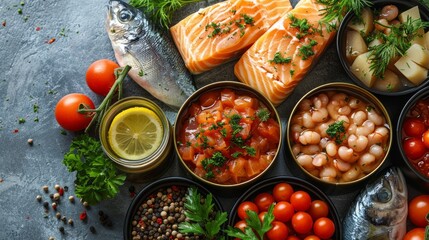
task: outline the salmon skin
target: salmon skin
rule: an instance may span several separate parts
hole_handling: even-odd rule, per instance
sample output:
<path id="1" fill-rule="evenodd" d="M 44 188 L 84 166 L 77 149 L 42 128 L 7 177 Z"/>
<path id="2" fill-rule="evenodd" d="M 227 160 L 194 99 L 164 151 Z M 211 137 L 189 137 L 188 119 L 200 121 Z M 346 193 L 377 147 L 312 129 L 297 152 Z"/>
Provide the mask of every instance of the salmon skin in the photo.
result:
<path id="1" fill-rule="evenodd" d="M 239 80 L 261 92 L 276 106 L 283 102 L 291 93 L 295 87 L 305 76 L 310 70 L 318 58 L 332 41 L 335 35 L 334 31 L 328 32 L 325 24 L 319 23 L 323 16 L 320 11 L 326 6 L 317 3 L 317 0 L 301 0 L 292 11 L 285 15 L 278 21 L 247 50 L 236 64 L 234 68 L 234 73 Z"/>
<path id="2" fill-rule="evenodd" d="M 218 3 L 200 10 L 190 15 L 175 25 L 170 28 L 173 39 L 187 67 L 192 74 L 199 74 L 214 68 L 223 63 L 236 59 L 246 50 L 282 16 L 292 9 L 291 3 L 287 0 L 230 0 Z"/>

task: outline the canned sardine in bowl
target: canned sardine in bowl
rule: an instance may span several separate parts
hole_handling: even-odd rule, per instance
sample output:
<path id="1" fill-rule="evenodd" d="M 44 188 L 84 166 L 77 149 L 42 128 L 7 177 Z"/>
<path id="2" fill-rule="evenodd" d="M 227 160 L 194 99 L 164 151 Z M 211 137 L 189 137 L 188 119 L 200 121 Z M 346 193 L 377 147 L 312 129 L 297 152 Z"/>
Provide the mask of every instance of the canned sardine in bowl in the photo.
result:
<path id="1" fill-rule="evenodd" d="M 107 156 L 111 159 L 121 171 L 128 173 L 128 179 L 134 181 L 144 181 L 150 179 L 156 173 L 155 169 L 159 169 L 167 160 L 171 152 L 172 144 L 172 128 L 166 116 L 159 106 L 150 100 L 142 97 L 129 97 L 121 100 L 112 105 L 106 113 L 101 123 L 99 130 L 99 134 L 103 149 Z"/>

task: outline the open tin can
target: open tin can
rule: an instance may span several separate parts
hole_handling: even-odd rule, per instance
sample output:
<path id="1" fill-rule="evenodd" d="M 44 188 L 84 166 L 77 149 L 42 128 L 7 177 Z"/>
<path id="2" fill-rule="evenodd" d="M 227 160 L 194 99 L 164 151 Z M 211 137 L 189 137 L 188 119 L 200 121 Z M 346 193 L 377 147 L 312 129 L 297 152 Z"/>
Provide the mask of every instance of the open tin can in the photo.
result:
<path id="1" fill-rule="evenodd" d="M 128 174 L 128 180 L 138 182 L 143 182 L 153 178 L 163 171 L 156 171 L 156 169 L 160 169 L 167 161 L 171 152 L 172 146 L 172 128 L 168 119 L 160 107 L 152 101 L 146 98 L 140 97 L 128 97 L 123 99 L 122 99 L 111 106 L 107 111 L 101 122 L 99 130 L 99 134 L 103 149 L 107 156 L 114 162 L 118 169 Z M 118 155 L 112 148 L 109 142 L 109 130 L 113 120 L 118 114 L 127 109 L 136 107 L 144 107 L 154 112 L 161 121 L 163 134 L 161 142 L 155 151 L 143 158 L 135 160 L 126 159 Z"/>

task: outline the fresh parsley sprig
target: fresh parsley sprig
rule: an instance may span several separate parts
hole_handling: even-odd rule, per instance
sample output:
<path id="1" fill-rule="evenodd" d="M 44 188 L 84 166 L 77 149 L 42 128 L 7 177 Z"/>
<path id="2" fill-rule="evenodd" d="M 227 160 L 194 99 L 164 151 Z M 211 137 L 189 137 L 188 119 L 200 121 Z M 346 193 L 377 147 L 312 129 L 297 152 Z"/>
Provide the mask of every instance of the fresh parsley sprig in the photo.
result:
<path id="1" fill-rule="evenodd" d="M 96 204 L 103 200 L 115 197 L 119 190 L 119 186 L 123 185 L 126 176 L 122 174 L 118 174 L 116 169 L 111 160 L 103 152 L 100 142 L 86 134 L 83 134 L 73 139 L 69 151 L 64 156 L 63 164 L 66 166 L 69 172 L 76 172 L 75 189 L 75 195 L 92 205 Z"/>
<path id="2" fill-rule="evenodd" d="M 275 204 L 271 204 L 267 212 L 264 217 L 264 220 L 261 222 L 256 212 L 249 210 L 246 211 L 248 217 L 246 220 L 247 226 L 242 233 L 240 229 L 229 226 L 225 231 L 230 237 L 234 237 L 239 238 L 245 240 L 263 240 L 265 233 L 269 231 L 272 227 L 271 223 L 272 223 L 275 217 L 273 213 L 274 205 Z"/>
<path id="3" fill-rule="evenodd" d="M 227 221 L 227 213 L 218 211 L 215 214 L 214 219 L 212 216 L 212 212 L 215 211 L 212 196 L 212 194 L 207 194 L 205 200 L 201 204 L 201 195 L 196 188 L 192 187 L 188 187 L 188 192 L 184 206 L 185 210 L 185 216 L 190 220 L 185 222 L 181 222 L 179 225 L 179 231 L 183 233 L 193 233 L 204 237 L 204 239 L 225 239 L 221 232 L 221 228 L 223 224 Z"/>
<path id="4" fill-rule="evenodd" d="M 332 139 L 334 139 L 337 144 L 341 144 L 344 140 L 346 137 L 345 132 L 346 134 L 346 130 L 343 124 L 344 124 L 344 121 L 342 119 L 341 121 L 330 124 L 327 129 L 326 132 Z"/>

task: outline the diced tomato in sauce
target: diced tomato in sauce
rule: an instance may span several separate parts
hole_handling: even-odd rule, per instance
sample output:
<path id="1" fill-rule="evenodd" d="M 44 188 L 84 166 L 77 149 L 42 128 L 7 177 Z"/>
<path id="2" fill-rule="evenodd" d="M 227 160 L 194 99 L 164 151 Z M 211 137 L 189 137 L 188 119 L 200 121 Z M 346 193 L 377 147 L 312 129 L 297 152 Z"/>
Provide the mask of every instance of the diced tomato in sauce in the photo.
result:
<path id="1" fill-rule="evenodd" d="M 275 154 L 279 148 L 280 134 L 280 126 L 274 115 L 254 96 L 247 92 L 226 88 L 205 93 L 196 101 L 192 103 L 183 118 L 178 124 L 180 129 L 177 136 L 177 144 L 180 156 L 195 174 L 210 181 L 221 184 L 236 184 L 249 180 L 264 171 L 274 159 Z M 260 112 L 265 112 L 265 117 L 261 117 Z"/>

